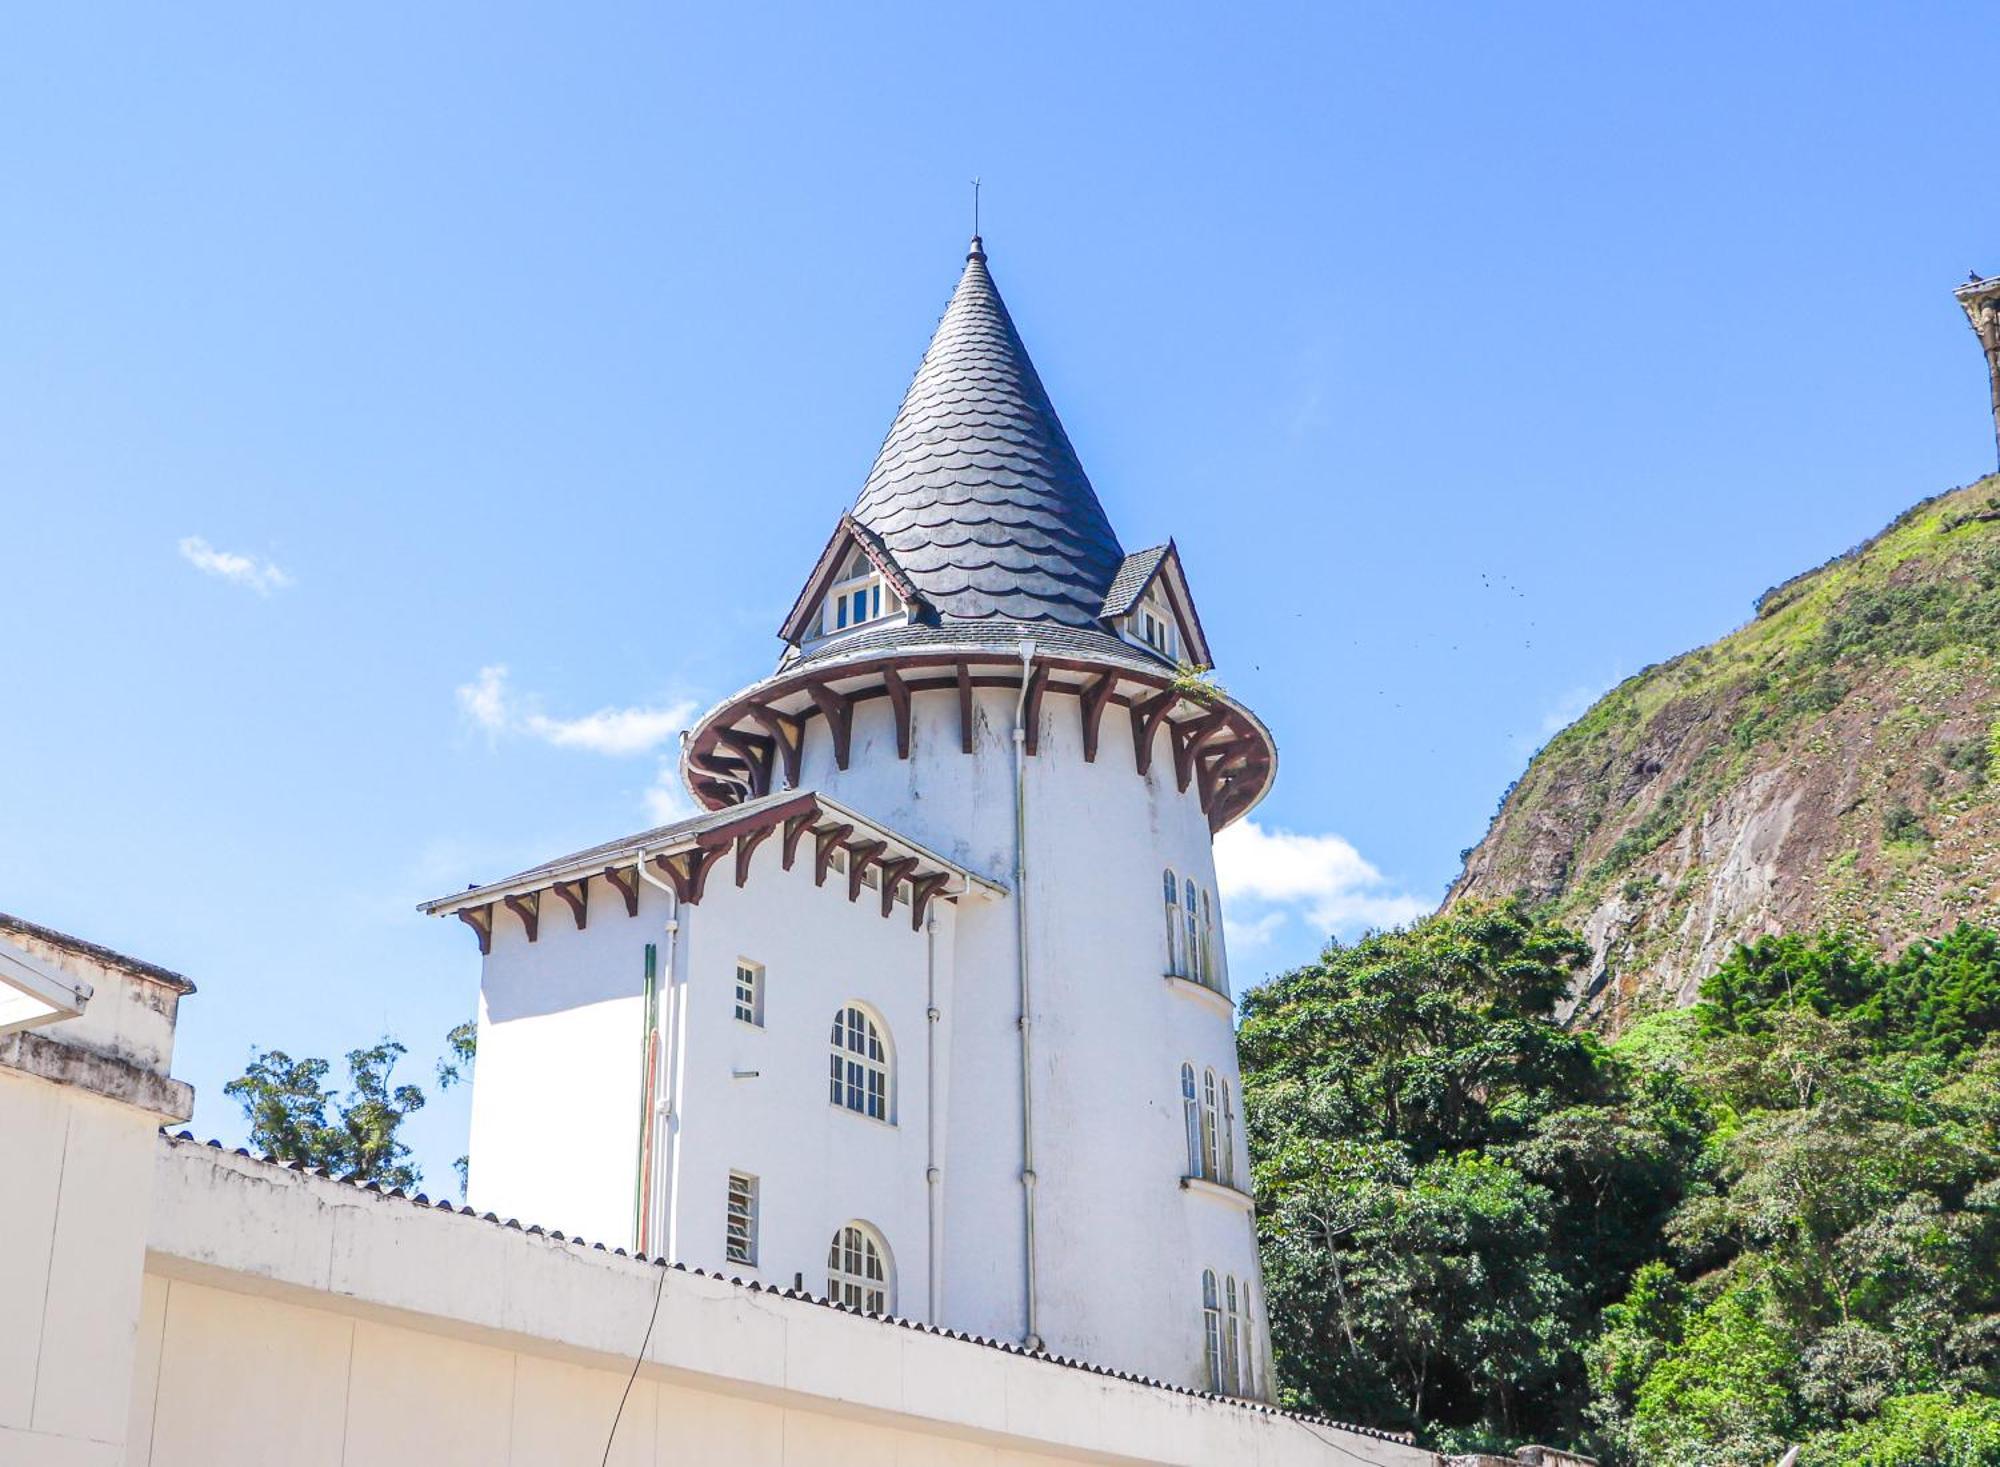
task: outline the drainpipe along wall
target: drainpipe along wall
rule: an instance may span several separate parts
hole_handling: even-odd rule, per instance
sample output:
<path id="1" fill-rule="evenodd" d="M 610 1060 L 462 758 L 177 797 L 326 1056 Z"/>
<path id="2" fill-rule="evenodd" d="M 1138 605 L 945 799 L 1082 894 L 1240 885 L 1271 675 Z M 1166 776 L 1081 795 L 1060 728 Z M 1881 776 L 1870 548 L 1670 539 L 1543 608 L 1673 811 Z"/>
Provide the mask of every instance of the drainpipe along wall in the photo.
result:
<path id="1" fill-rule="evenodd" d="M 642 1183 L 645 1189 L 645 1209 L 636 1243 L 638 1250 L 678 1261 L 677 1189 L 680 1082 L 684 1066 L 686 998 L 676 951 L 681 922 L 677 892 L 648 871 L 643 855 L 636 868 L 641 879 L 665 893 L 668 904 L 661 969 L 665 987 L 664 1062 L 649 1065 L 645 1143 L 641 1151 L 648 1163 Z M 649 1037 L 649 1052 L 659 1052 L 658 981 L 651 985 L 655 998 L 649 1006 L 648 1023 L 657 1027 Z"/>
<path id="2" fill-rule="evenodd" d="M 942 1298 L 942 1166 L 940 1152 L 940 1107 L 937 1078 L 938 1029 L 941 1018 L 937 985 L 936 906 L 926 912 L 925 927 L 926 955 L 926 1076 L 928 1247 L 928 1323 L 939 1323 Z"/>
<path id="3" fill-rule="evenodd" d="M 1035 653 L 1035 643 L 1024 640 L 1020 645 L 1022 675 L 1013 730 L 1015 781 L 1015 823 L 1016 849 L 1014 899 L 1016 915 L 1017 961 L 1020 1008 L 1019 1028 L 1020 1040 L 1024 1219 L 1026 1347 L 1040 1350 L 1036 1222 L 1037 1182 L 1034 1157 L 1031 971 L 1029 949 L 1028 892 L 1027 880 L 1026 705 Z"/>

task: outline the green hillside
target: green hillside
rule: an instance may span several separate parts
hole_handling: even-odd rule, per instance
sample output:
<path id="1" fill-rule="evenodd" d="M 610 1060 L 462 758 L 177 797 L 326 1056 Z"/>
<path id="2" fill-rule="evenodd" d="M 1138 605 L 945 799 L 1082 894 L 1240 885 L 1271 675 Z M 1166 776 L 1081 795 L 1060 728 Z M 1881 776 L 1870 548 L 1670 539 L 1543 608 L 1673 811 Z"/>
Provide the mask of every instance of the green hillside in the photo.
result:
<path id="1" fill-rule="evenodd" d="M 2000 479 L 1989 478 L 1918 504 L 1866 544 L 1763 593 L 1751 622 L 1713 644 L 1645 670 L 1617 687 L 1537 754 L 1468 858 L 1447 904 L 1523 895 L 1584 933 L 1594 956 L 1575 996 L 1592 1017 L 1615 1028 L 1649 1006 L 1691 1002 L 1697 985 L 1738 942 L 1771 932 L 1846 926 L 1892 949 L 1965 920 L 1993 919 L 2000 809 L 1989 773 L 2000 750 Z"/>

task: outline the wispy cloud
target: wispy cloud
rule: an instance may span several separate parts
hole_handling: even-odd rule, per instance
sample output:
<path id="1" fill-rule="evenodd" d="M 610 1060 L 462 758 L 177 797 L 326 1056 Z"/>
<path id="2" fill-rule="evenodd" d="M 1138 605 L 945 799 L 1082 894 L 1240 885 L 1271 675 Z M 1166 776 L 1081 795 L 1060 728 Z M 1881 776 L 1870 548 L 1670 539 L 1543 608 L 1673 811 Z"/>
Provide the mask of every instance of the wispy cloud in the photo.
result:
<path id="1" fill-rule="evenodd" d="M 1226 936 L 1234 949 L 1251 949 L 1269 942 L 1292 921 L 1305 923 L 1316 940 L 1329 935 L 1348 937 L 1366 928 L 1398 925 L 1425 915 L 1434 904 L 1399 890 L 1346 839 L 1336 834 L 1300 834 L 1244 820 L 1225 829 L 1214 841 L 1218 880 L 1228 918 Z"/>
<path id="2" fill-rule="evenodd" d="M 292 577 L 275 563 L 252 556 L 217 549 L 201 536 L 186 536 L 177 543 L 182 558 L 202 573 L 248 589 L 261 596 L 289 587 L 294 583 Z"/>
<path id="3" fill-rule="evenodd" d="M 506 664 L 481 667 L 473 680 L 456 688 L 457 703 L 468 722 L 493 738 L 523 736 L 554 746 L 615 757 L 634 756 L 652 752 L 676 737 L 698 710 L 693 700 L 680 700 L 658 706 L 607 707 L 573 718 L 552 717 L 541 711 L 535 698 L 514 693 Z"/>

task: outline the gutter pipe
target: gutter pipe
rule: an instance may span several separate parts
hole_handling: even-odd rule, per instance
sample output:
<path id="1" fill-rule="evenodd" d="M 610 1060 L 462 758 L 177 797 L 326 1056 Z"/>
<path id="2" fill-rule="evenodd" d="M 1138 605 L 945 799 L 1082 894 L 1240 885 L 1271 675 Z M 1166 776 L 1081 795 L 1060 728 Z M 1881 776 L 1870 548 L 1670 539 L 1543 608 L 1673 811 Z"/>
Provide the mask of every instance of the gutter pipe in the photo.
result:
<path id="1" fill-rule="evenodd" d="M 1034 1158 L 1031 977 L 1028 941 L 1026 755 L 1025 707 L 1036 649 L 1032 639 L 1020 642 L 1022 674 L 1013 729 L 1015 780 L 1015 889 L 1021 1081 L 1025 1272 L 1026 1349 L 1041 1350 L 1038 1307 L 1037 1212 L 1037 1179 Z"/>
<path id="2" fill-rule="evenodd" d="M 667 1051 L 664 1073 L 658 1075 L 649 1102 L 647 1142 L 649 1155 L 660 1155 L 662 1148 L 655 1136 L 664 1144 L 664 1156 L 647 1178 L 646 1217 L 642 1222 L 638 1245 L 643 1252 L 650 1242 L 654 1256 L 662 1256 L 670 1263 L 678 1261 L 678 1226 L 677 1205 L 680 1115 L 678 1098 L 685 1065 L 686 999 L 676 952 L 680 924 L 678 896 L 672 887 L 647 871 L 647 858 L 642 852 L 636 868 L 641 879 L 665 893 L 668 904 L 663 951 L 667 1003 L 666 1007 Z M 664 1254 L 653 1236 L 652 1219 L 659 1218 L 666 1236 Z"/>

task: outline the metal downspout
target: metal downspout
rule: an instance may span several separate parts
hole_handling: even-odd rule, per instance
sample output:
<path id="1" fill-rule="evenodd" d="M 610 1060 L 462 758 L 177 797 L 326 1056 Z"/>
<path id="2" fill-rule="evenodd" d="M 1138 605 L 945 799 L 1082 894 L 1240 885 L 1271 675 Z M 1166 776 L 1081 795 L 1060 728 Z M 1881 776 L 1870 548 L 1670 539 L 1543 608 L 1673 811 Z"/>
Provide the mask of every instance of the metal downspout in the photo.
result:
<path id="1" fill-rule="evenodd" d="M 1032 1013 L 1027 889 L 1026 706 L 1036 645 L 1030 640 L 1021 641 L 1022 675 L 1013 730 L 1015 777 L 1015 890 L 1021 1079 L 1025 1264 L 1026 1348 L 1040 1350 L 1036 1221 L 1037 1181 L 1034 1157 L 1032 1070 Z"/>
<path id="2" fill-rule="evenodd" d="M 942 1221 L 941 1170 L 939 1155 L 939 1112 L 937 1088 L 937 1057 L 938 1027 L 941 1015 L 938 1005 L 936 979 L 936 909 L 934 905 L 926 912 L 926 1074 L 928 1253 L 929 1267 L 928 1322 L 935 1326 L 940 1318 L 942 1287 Z"/>
<path id="3" fill-rule="evenodd" d="M 680 925 L 678 897 L 672 886 L 659 880 L 646 870 L 646 857 L 641 855 L 636 868 L 641 879 L 667 894 L 668 915 L 664 925 L 664 973 L 667 997 L 666 1016 L 667 1046 L 666 1062 L 651 1100 L 651 1127 L 657 1139 L 651 1148 L 657 1163 L 652 1167 L 648 1223 L 658 1217 L 665 1235 L 664 1255 L 650 1225 L 644 1230 L 653 1254 L 674 1263 L 678 1257 L 678 1221 L 676 1208 L 678 1176 L 679 1091 L 685 1041 L 685 985 L 680 981 L 676 947 Z M 659 1141 L 665 1142 L 663 1158 Z"/>

